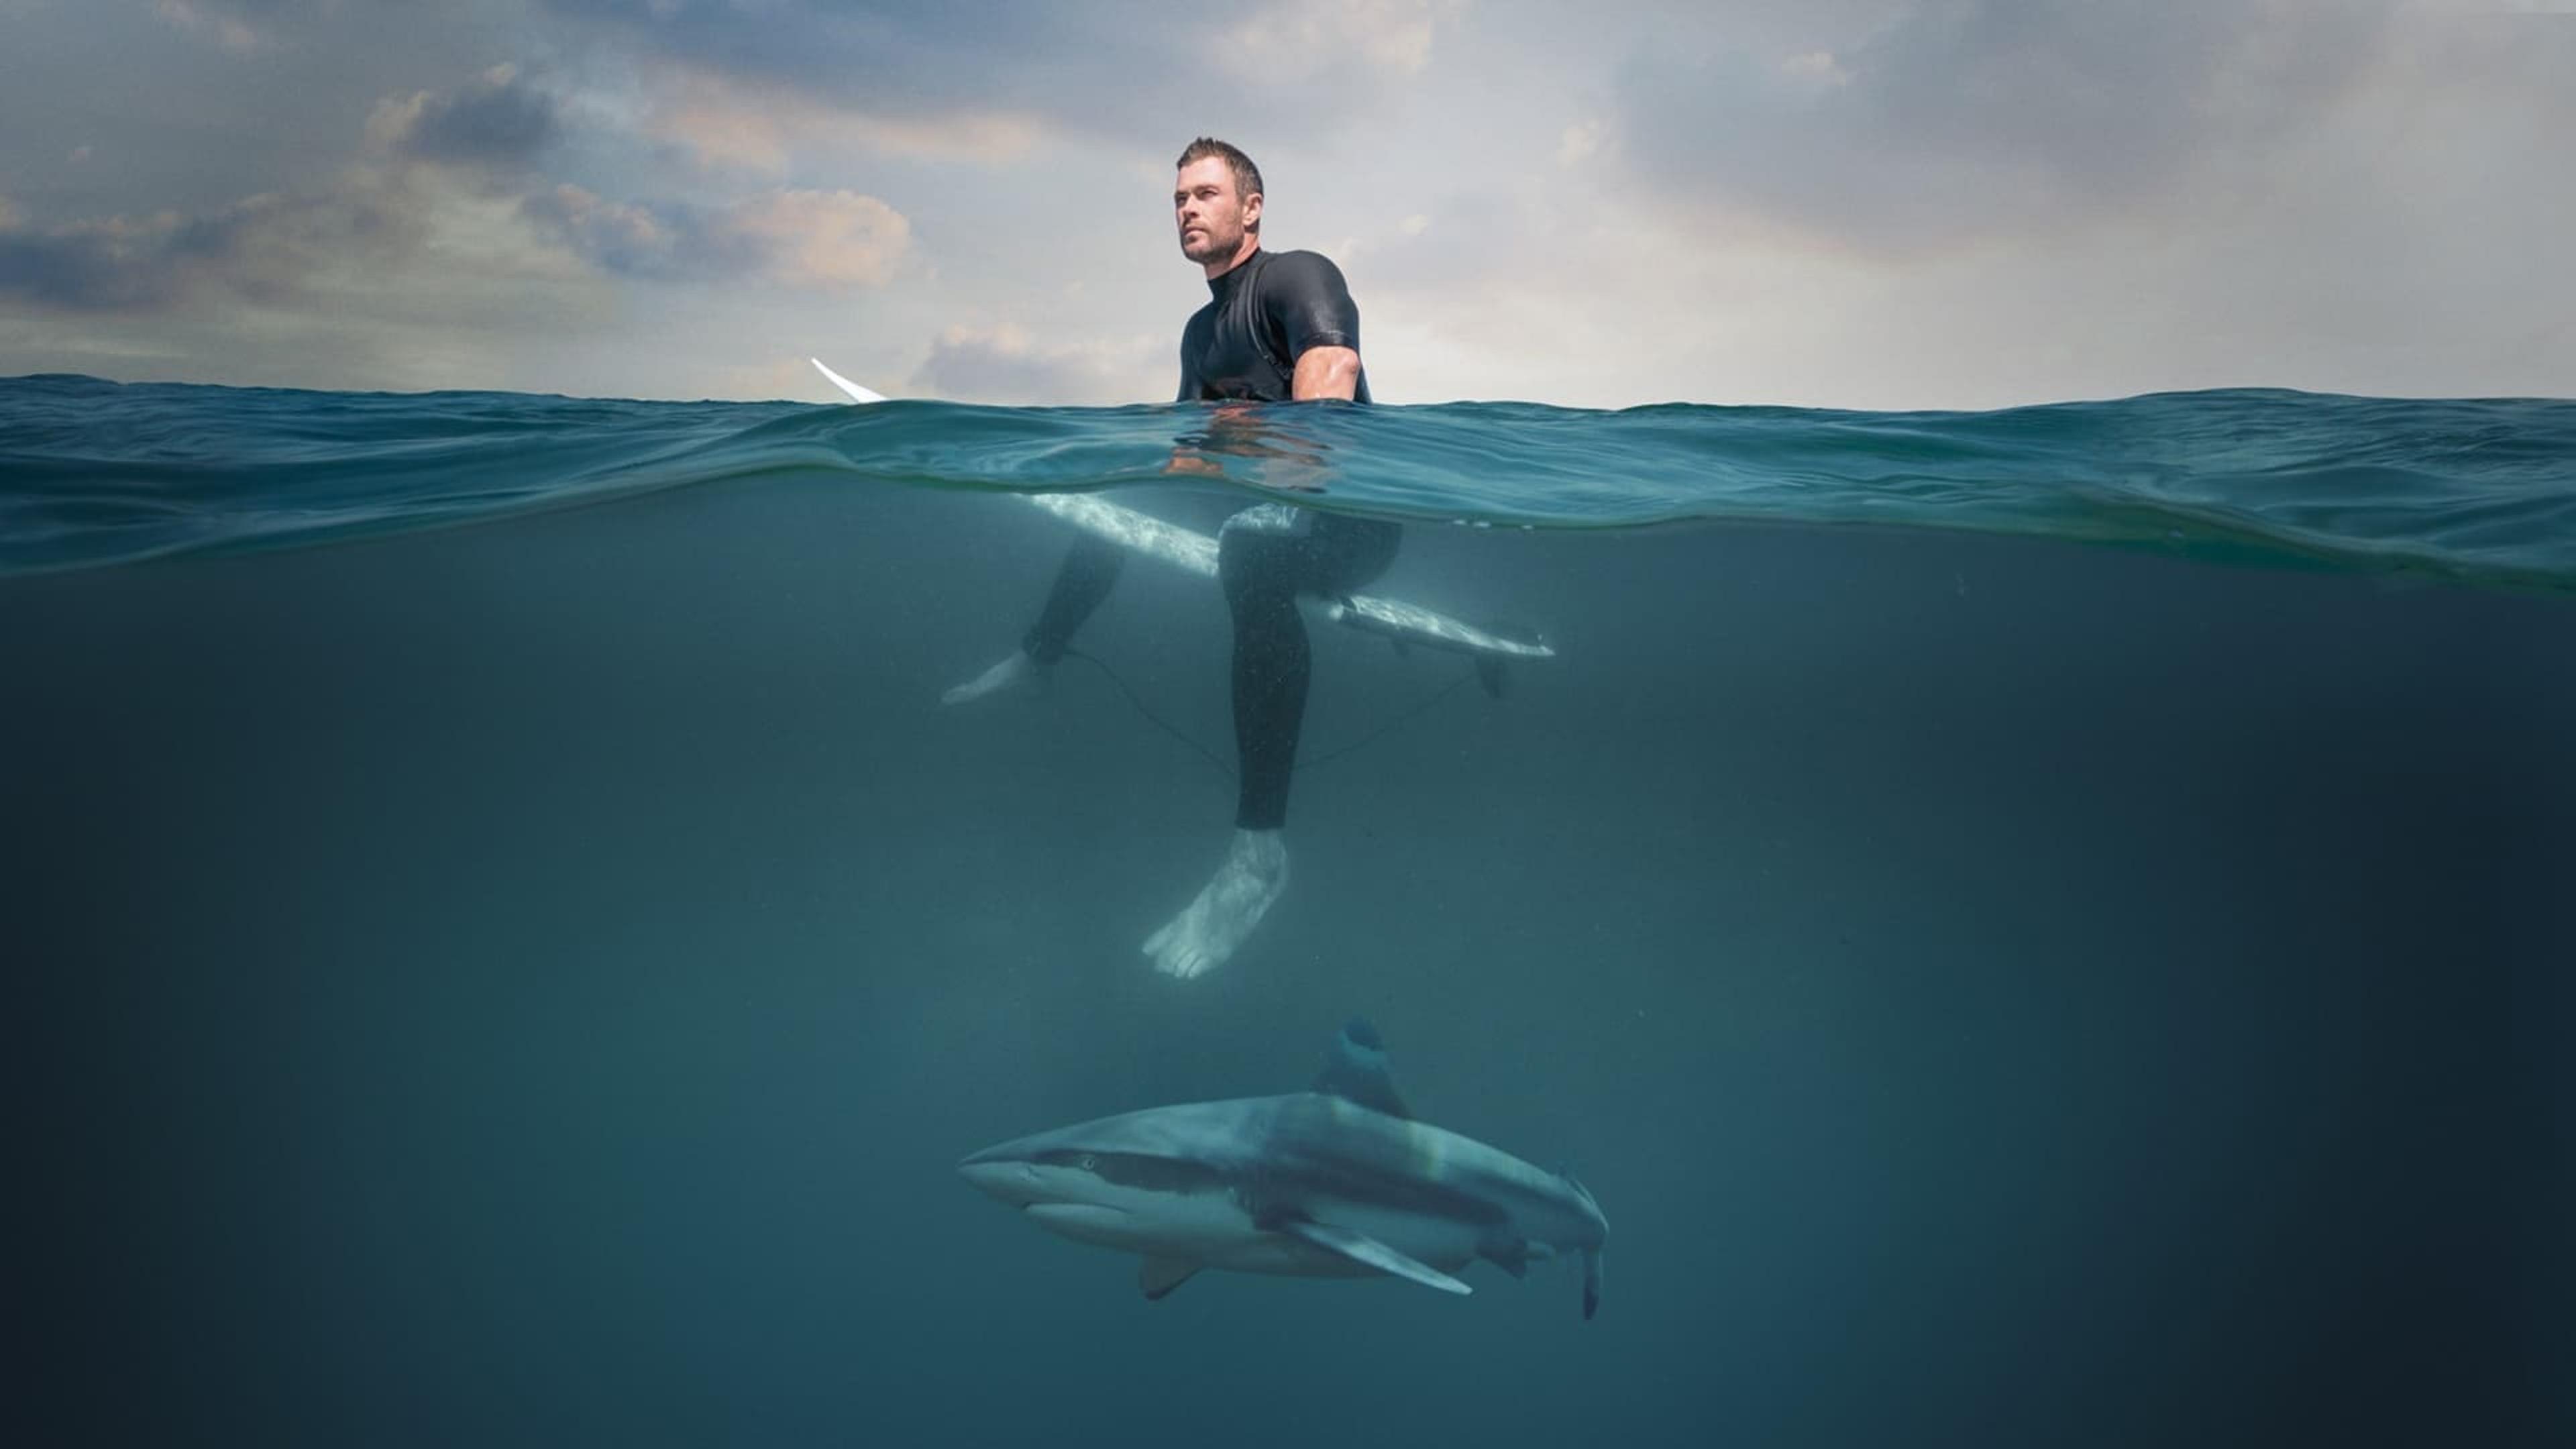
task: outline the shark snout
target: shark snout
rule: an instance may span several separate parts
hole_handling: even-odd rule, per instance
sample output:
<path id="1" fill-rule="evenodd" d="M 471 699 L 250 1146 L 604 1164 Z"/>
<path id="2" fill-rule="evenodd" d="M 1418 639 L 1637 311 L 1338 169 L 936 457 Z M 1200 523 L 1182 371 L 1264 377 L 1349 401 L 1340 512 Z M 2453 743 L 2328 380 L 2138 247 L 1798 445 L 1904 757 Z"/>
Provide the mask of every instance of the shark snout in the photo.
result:
<path id="1" fill-rule="evenodd" d="M 1011 1153 L 1007 1146 L 986 1149 L 969 1156 L 958 1164 L 958 1173 L 981 1192 L 1012 1205 L 1025 1207 L 1041 1196 L 1042 1180 L 1036 1166 L 1026 1158 Z"/>

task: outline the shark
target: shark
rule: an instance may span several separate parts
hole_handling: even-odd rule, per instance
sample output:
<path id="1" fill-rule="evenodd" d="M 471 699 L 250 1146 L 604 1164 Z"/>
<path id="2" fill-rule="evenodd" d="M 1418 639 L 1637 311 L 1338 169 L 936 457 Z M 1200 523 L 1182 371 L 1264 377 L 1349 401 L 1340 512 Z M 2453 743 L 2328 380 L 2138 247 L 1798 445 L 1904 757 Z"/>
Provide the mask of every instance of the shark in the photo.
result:
<path id="1" fill-rule="evenodd" d="M 1592 1193 L 1567 1173 L 1546 1171 L 1495 1147 L 1416 1119 L 1396 1090 L 1383 1040 L 1366 1018 L 1350 1020 L 1309 1091 L 1151 1108 L 1021 1137 L 970 1154 L 958 1166 L 967 1182 L 1064 1238 L 1140 1255 L 1138 1283 L 1147 1300 L 1161 1300 L 1203 1269 L 1330 1279 L 1389 1276 L 1453 1294 L 1473 1291 L 1456 1275 L 1479 1259 L 1521 1278 L 1533 1262 L 1579 1254 L 1583 1268 L 1583 1316 L 1592 1319 L 1600 1302 L 1607 1221 Z"/>

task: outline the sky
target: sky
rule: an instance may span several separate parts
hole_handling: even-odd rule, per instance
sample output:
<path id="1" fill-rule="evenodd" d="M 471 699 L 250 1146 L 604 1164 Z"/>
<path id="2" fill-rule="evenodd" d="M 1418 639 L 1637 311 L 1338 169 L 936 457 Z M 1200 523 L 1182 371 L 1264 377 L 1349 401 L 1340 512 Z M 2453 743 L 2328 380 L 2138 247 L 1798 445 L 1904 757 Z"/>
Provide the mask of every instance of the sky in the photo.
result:
<path id="1" fill-rule="evenodd" d="M 2273 386 L 2394 396 L 2576 396 L 2576 0 L 1721 0 L 1668 4 L 1413 0 L 895 4 L 771 0 L 0 0 L 0 372 L 353 389 L 492 388 L 600 396 L 831 399 L 809 355 L 889 393 L 992 403 L 1113 404 L 1171 397 L 1181 323 L 1207 296 L 1167 210 L 1174 157 L 1201 133 L 1242 145 L 1266 174 L 1265 245 L 1326 252 L 1351 281 L 1373 391 L 1382 403 L 1511 398 L 1593 408 L 1667 402 L 1970 409 L 2200 387 Z"/>

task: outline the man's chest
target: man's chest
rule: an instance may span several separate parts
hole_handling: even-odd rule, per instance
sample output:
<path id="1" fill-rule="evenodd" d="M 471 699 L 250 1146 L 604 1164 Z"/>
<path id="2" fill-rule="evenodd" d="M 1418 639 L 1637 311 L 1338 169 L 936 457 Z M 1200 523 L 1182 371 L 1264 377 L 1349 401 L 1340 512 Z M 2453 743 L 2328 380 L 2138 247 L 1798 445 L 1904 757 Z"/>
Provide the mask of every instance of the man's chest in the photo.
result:
<path id="1" fill-rule="evenodd" d="M 1264 314 L 1258 307 L 1230 305 L 1196 319 L 1186 333 L 1185 345 L 1191 350 L 1192 371 L 1200 383 L 1201 398 L 1283 401 L 1291 397 L 1291 372 L 1280 354 L 1283 340 L 1266 334 Z"/>

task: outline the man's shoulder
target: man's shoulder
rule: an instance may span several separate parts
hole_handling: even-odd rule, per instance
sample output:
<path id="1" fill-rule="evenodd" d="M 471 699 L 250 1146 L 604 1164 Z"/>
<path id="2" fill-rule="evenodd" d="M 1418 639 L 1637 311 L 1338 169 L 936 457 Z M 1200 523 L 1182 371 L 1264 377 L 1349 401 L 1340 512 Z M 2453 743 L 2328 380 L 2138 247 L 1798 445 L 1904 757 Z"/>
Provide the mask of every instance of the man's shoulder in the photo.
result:
<path id="1" fill-rule="evenodd" d="M 1266 254 L 1269 258 L 1254 282 L 1273 305 L 1328 299 L 1337 304 L 1346 303 L 1350 292 L 1340 268 L 1320 252 L 1292 250 Z"/>
<path id="2" fill-rule="evenodd" d="M 1338 282 L 1342 275 L 1337 265 L 1321 253 L 1309 250 L 1287 250 L 1267 254 L 1270 260 L 1263 274 L 1264 280 L 1274 277 L 1284 280 L 1294 280 L 1307 277 L 1329 278 Z"/>

